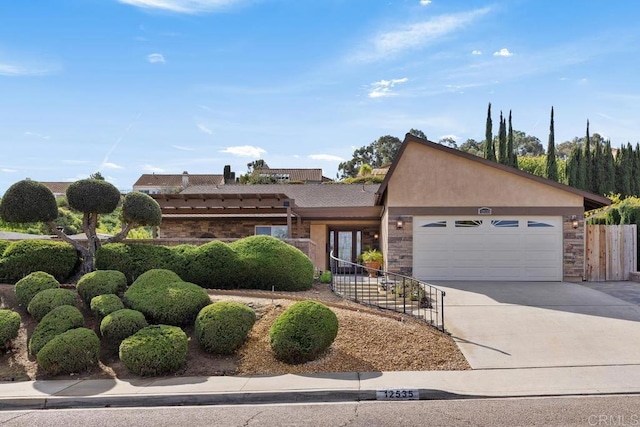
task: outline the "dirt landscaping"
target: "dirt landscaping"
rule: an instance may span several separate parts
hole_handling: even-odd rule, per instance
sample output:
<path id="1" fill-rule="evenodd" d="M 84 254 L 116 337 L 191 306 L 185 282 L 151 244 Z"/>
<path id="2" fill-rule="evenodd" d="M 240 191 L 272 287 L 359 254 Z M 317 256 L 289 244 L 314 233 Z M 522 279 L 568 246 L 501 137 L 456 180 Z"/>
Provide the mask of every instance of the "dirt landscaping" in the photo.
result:
<path id="1" fill-rule="evenodd" d="M 274 375 L 290 373 L 312 373 L 435 370 L 463 370 L 471 368 L 451 338 L 415 319 L 398 314 L 369 308 L 342 299 L 331 293 L 328 285 L 316 284 L 310 291 L 291 293 L 278 293 L 243 291 L 208 291 L 212 301 L 232 300 L 248 304 L 255 310 L 258 319 L 248 339 L 236 356 L 226 357 L 211 355 L 201 350 L 193 334 L 193 327 L 184 328 L 190 338 L 186 364 L 175 376 L 260 375 Z M 275 360 L 270 348 L 268 331 L 275 318 L 294 302 L 302 299 L 314 299 L 329 305 L 339 318 L 339 332 L 331 348 L 320 359 L 300 365 L 289 365 Z M 27 342 L 37 322 L 21 307 L 17 307 L 13 285 L 0 285 L 0 308 L 12 308 L 22 316 L 22 326 L 18 336 L 13 343 L 13 349 L 0 357 L 0 381 L 15 381 L 51 379 L 70 379 L 69 375 L 54 377 L 39 369 L 34 357 L 28 355 Z M 110 348 L 103 342 L 101 348 L 101 361 L 98 368 L 91 372 L 72 374 L 73 378 L 103 379 L 108 378 L 132 379 L 138 376 L 129 373 L 118 358 L 117 348 Z M 78 298 L 78 304 L 85 316 L 85 326 L 98 331 L 95 319 L 89 310 L 84 309 Z"/>

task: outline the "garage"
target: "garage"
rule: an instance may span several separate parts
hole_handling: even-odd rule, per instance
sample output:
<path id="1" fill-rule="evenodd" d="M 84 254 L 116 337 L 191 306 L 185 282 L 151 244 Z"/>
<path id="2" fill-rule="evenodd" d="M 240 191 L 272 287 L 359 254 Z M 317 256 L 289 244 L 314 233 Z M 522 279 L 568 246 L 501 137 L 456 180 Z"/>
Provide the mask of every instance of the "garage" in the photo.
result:
<path id="1" fill-rule="evenodd" d="M 425 280 L 476 280 L 559 281 L 563 278 L 562 262 L 563 256 L 562 216 L 458 216 L 457 217 L 443 216 L 417 216 L 413 218 L 413 269 L 415 277 Z"/>

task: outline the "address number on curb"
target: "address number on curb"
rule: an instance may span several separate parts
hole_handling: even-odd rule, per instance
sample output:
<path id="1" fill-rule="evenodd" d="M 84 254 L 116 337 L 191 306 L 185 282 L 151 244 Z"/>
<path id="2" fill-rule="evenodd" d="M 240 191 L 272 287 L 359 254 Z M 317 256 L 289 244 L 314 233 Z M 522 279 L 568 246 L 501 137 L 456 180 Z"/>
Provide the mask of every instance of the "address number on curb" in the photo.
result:
<path id="1" fill-rule="evenodd" d="M 399 388 L 395 388 L 393 389 L 380 389 L 376 391 L 376 400 L 419 400 L 419 389 Z"/>

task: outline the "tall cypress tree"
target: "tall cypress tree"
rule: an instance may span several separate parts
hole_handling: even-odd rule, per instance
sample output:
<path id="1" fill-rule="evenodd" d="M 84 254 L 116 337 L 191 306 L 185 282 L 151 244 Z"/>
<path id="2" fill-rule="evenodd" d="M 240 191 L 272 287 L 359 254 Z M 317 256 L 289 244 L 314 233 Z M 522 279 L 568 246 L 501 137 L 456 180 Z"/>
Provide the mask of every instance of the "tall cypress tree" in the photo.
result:
<path id="1" fill-rule="evenodd" d="M 585 188 L 585 182 L 583 150 L 579 146 L 575 146 L 571 151 L 569 158 L 567 162 L 567 172 L 568 184 L 574 188 L 583 189 Z"/>
<path id="2" fill-rule="evenodd" d="M 510 109 L 509 118 L 509 122 L 507 142 L 507 153 L 509 161 L 509 165 L 513 167 L 518 168 L 517 154 L 513 145 L 513 137 L 512 116 L 512 112 Z"/>
<path id="3" fill-rule="evenodd" d="M 640 144 L 637 143 L 634 151 L 633 149 L 632 164 L 632 176 L 631 189 L 632 195 L 638 197 L 640 194 Z"/>
<path id="4" fill-rule="evenodd" d="M 604 172 L 603 176 L 604 186 L 604 190 L 605 190 L 603 194 L 607 194 L 615 192 L 616 187 L 615 185 L 616 177 L 615 172 L 616 174 L 615 162 L 613 154 L 610 140 L 607 140 L 604 147 L 603 154 L 603 161 L 604 165 L 603 168 Z"/>
<path id="5" fill-rule="evenodd" d="M 506 125 L 506 121 L 503 117 L 502 110 L 500 113 L 500 122 L 498 138 L 498 162 L 505 165 L 508 164 L 507 149 Z"/>
<path id="6" fill-rule="evenodd" d="M 485 147 L 484 154 L 486 159 L 496 161 L 495 149 L 493 141 L 492 127 L 491 110 L 491 103 L 489 103 L 488 108 L 486 124 L 485 139 Z"/>
<path id="7" fill-rule="evenodd" d="M 594 146 L 592 163 L 593 167 L 592 166 L 593 181 L 592 185 L 593 191 L 599 194 L 603 195 L 607 193 L 606 187 L 604 167 L 604 157 L 603 148 L 599 141 L 595 141 Z"/>
<path id="8" fill-rule="evenodd" d="M 547 178 L 554 181 L 558 182 L 558 170 L 556 154 L 555 146 L 554 123 L 554 110 L 552 105 L 551 111 L 550 130 L 547 150 L 546 163 L 546 169 L 545 174 Z"/>
<path id="9" fill-rule="evenodd" d="M 631 195 L 632 165 L 632 148 L 630 144 L 621 146 L 616 157 L 616 192 L 620 194 L 623 198 Z"/>
<path id="10" fill-rule="evenodd" d="M 584 178 L 585 186 L 583 189 L 587 191 L 595 191 L 592 187 L 593 181 L 592 166 L 591 143 L 589 131 L 589 121 L 587 121 L 586 135 L 584 145 L 584 152 L 583 156 L 585 173 Z"/>

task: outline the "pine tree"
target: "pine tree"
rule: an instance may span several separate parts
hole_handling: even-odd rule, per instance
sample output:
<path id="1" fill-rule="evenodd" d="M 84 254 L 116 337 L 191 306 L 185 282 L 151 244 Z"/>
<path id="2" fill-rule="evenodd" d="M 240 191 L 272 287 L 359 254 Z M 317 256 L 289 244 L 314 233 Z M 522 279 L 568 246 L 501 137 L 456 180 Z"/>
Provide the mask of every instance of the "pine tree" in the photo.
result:
<path id="1" fill-rule="evenodd" d="M 505 165 L 508 164 L 507 150 L 506 131 L 506 121 L 503 117 L 502 110 L 500 113 L 500 122 L 498 138 L 498 162 Z"/>
<path id="2" fill-rule="evenodd" d="M 486 159 L 496 161 L 495 150 L 493 139 L 492 129 L 491 108 L 491 103 L 489 103 L 488 108 L 486 124 L 485 141 L 485 147 L 484 154 Z"/>
<path id="3" fill-rule="evenodd" d="M 615 162 L 611 146 L 610 140 L 607 140 L 604 147 L 603 154 L 603 161 L 604 165 L 603 168 L 604 172 L 603 176 L 604 186 L 604 193 L 602 194 L 607 194 L 615 192 L 616 186 L 615 187 L 616 175 Z"/>
<path id="4" fill-rule="evenodd" d="M 550 130 L 547 150 L 546 163 L 546 167 L 545 176 L 549 179 L 558 182 L 558 170 L 555 146 L 554 123 L 554 110 L 552 106 L 551 113 L 550 126 Z"/>
<path id="5" fill-rule="evenodd" d="M 513 136 L 512 117 L 512 113 L 510 109 L 509 118 L 509 124 L 507 142 L 507 153 L 509 160 L 509 165 L 515 168 L 518 168 L 518 164 L 517 155 L 514 148 L 513 143 Z"/>
<path id="6" fill-rule="evenodd" d="M 584 152 L 583 156 L 585 173 L 584 178 L 585 186 L 583 189 L 587 191 L 595 191 L 592 187 L 593 181 L 592 165 L 591 142 L 589 132 L 589 121 L 587 120 L 586 136 L 584 144 Z"/>

